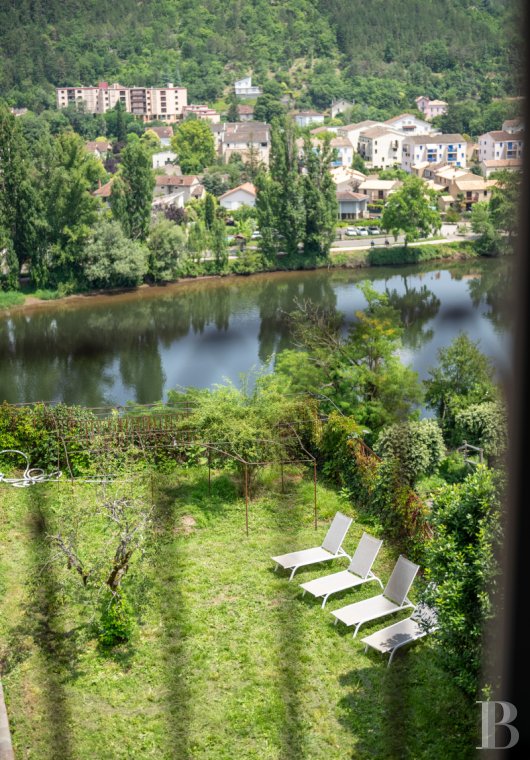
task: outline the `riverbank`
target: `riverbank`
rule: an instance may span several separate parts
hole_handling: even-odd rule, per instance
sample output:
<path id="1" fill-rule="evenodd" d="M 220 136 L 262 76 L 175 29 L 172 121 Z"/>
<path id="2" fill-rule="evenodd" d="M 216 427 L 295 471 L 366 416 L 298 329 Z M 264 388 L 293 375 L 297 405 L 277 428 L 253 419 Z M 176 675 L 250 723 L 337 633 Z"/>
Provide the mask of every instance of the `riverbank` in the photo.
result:
<path id="1" fill-rule="evenodd" d="M 95 290 L 64 294 L 59 291 L 38 291 L 24 293 L 20 291 L 0 292 L 0 312 L 7 313 L 30 310 L 54 303 L 74 303 L 89 300 L 110 299 L 117 295 L 157 291 L 164 292 L 168 285 L 185 284 L 201 281 L 231 277 L 239 277 L 265 273 L 338 268 L 370 268 L 374 267 L 411 265 L 429 261 L 456 261 L 479 258 L 472 241 L 445 242 L 433 241 L 423 241 L 408 246 L 396 245 L 350 249 L 331 249 L 329 257 L 316 258 L 285 256 L 277 259 L 276 266 L 268 266 L 257 251 L 249 249 L 236 258 L 230 259 L 221 272 L 217 269 L 214 261 L 208 260 L 195 265 L 196 272 L 168 283 L 143 284 L 136 287 L 107 290 Z"/>

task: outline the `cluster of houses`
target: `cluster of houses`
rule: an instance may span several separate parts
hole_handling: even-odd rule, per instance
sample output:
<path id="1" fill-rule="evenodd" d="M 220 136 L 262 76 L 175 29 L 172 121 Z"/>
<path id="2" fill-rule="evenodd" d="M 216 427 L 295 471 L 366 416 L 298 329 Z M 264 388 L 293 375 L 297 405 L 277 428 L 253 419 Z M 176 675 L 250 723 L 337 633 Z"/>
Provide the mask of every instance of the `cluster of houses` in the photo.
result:
<path id="1" fill-rule="evenodd" d="M 379 179 L 377 171 L 398 168 L 423 178 L 438 193 L 440 209 L 444 212 L 453 207 L 469 211 L 473 204 L 488 198 L 495 183 L 491 176 L 496 170 L 521 170 L 525 125 L 518 119 L 504 121 L 500 129 L 482 134 L 474 144 L 460 134 L 443 134 L 433 126 L 432 119 L 446 112 L 448 103 L 419 96 L 416 100 L 417 112 L 400 114 L 384 121 L 367 120 L 340 126 L 325 126 L 326 115 L 309 109 L 290 113 L 298 127 L 310 128 L 310 138 L 316 150 L 327 133 L 334 153 L 331 169 L 336 185 L 340 219 L 353 219 L 377 215 L 388 196 L 402 184 L 398 179 Z M 208 121 L 212 130 L 217 158 L 226 164 L 236 155 L 244 162 L 268 166 L 270 150 L 270 125 L 254 120 L 254 106 L 250 103 L 238 103 L 238 122 L 223 122 L 219 113 L 205 105 L 187 103 L 187 91 L 170 83 L 164 88 L 128 88 L 103 82 L 92 88 L 61 88 L 57 90 L 58 107 L 81 101 L 88 112 L 103 113 L 120 101 L 126 109 L 146 121 L 157 120 L 168 122 L 167 126 L 149 127 L 160 140 L 160 150 L 152 155 L 153 169 L 157 171 L 154 207 L 176 206 L 183 207 L 190 199 L 203 197 L 205 191 L 198 176 L 182 176 L 170 144 L 174 123 L 190 116 Z M 255 205 L 256 191 L 252 184 L 247 182 L 219 197 L 221 206 L 230 209 Z M 261 89 L 253 85 L 251 76 L 235 81 L 234 92 L 240 100 L 252 100 L 261 94 Z M 111 145 L 105 139 L 86 143 L 87 150 L 104 161 L 111 151 Z M 333 117 L 347 112 L 355 103 L 342 99 L 333 102 L 329 114 Z M 361 156 L 368 173 L 364 174 L 351 168 L 355 155 Z M 110 182 L 95 191 L 103 200 L 110 196 Z M 469 164 L 480 167 L 481 176 L 469 170 Z M 299 138 L 296 145 L 301 157 L 304 142 Z"/>

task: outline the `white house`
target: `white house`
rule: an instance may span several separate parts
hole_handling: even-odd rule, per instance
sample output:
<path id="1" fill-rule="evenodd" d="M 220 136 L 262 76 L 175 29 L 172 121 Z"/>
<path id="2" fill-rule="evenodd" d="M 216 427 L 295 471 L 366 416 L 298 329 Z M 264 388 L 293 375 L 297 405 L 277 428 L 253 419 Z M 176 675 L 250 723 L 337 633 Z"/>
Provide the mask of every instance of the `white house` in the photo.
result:
<path id="1" fill-rule="evenodd" d="M 354 151 L 352 144 L 346 137 L 333 137 L 330 142 L 330 146 L 336 153 L 336 160 L 332 161 L 332 166 L 344 166 L 349 167 L 352 163 Z"/>
<path id="2" fill-rule="evenodd" d="M 203 186 L 196 175 L 163 175 L 155 177 L 155 186 L 154 193 L 155 197 L 172 195 L 178 192 L 183 192 L 184 202 L 188 201 L 192 198 L 201 198 L 206 194 Z"/>
<path id="3" fill-rule="evenodd" d="M 295 123 L 300 127 L 306 127 L 315 124 L 319 125 L 323 124 L 324 120 L 324 114 L 317 112 L 313 110 L 307 110 L 305 111 L 301 111 L 294 115 Z"/>
<path id="4" fill-rule="evenodd" d="M 243 206 L 254 207 L 256 202 L 256 191 L 255 186 L 251 183 L 247 182 L 233 189 L 228 191 L 219 197 L 219 202 L 220 206 L 228 210 L 236 210 Z"/>
<path id="5" fill-rule="evenodd" d="M 364 121 L 357 123 L 346 125 L 338 128 L 337 135 L 348 138 L 353 146 L 354 150 L 358 150 L 359 135 L 368 129 L 378 126 L 383 127 L 388 126 L 381 122 L 370 120 L 364 120 Z"/>
<path id="6" fill-rule="evenodd" d="M 512 120 L 505 120 L 502 125 L 502 130 L 511 134 L 524 130 L 524 123 L 521 118 L 517 118 Z"/>
<path id="7" fill-rule="evenodd" d="M 522 159 L 487 159 L 480 162 L 480 166 L 483 174 L 486 178 L 489 178 L 493 172 L 501 171 L 522 171 L 523 166 Z"/>
<path id="8" fill-rule="evenodd" d="M 402 153 L 401 168 L 412 174 L 412 167 L 419 163 L 426 162 L 436 164 L 445 163 L 465 168 L 467 162 L 466 155 L 466 142 L 463 136 L 458 134 L 451 134 L 427 136 L 418 136 L 404 137 L 402 145 Z"/>
<path id="9" fill-rule="evenodd" d="M 263 93 L 260 87 L 252 85 L 252 77 L 250 76 L 235 81 L 234 86 L 234 92 L 237 97 L 246 98 L 253 98 L 257 97 Z"/>
<path id="10" fill-rule="evenodd" d="M 366 214 L 368 199 L 367 195 L 354 192 L 350 190 L 336 190 L 336 196 L 339 208 L 338 213 L 338 218 L 343 220 L 363 218 Z"/>
<path id="11" fill-rule="evenodd" d="M 162 168 L 167 164 L 174 162 L 177 158 L 177 154 L 170 150 L 166 150 L 164 151 L 160 151 L 152 155 L 152 165 L 153 169 Z"/>
<path id="12" fill-rule="evenodd" d="M 409 113 L 404 113 L 386 120 L 384 123 L 390 127 L 400 131 L 404 134 L 409 135 L 413 134 L 416 135 L 431 134 L 435 133 L 434 127 L 426 121 L 423 120 Z"/>
<path id="13" fill-rule="evenodd" d="M 442 100 L 431 100 L 426 96 L 418 96 L 415 100 L 418 110 L 423 113 L 427 120 L 432 120 L 434 117 L 447 113 L 448 103 Z"/>
<path id="14" fill-rule="evenodd" d="M 340 99 L 338 100 L 334 100 L 331 105 L 330 112 L 331 117 L 334 118 L 340 114 L 344 113 L 350 109 L 354 106 L 354 101 L 351 102 L 345 99 Z"/>
<path id="15" fill-rule="evenodd" d="M 481 135 L 478 139 L 479 153 L 478 157 L 479 161 L 498 159 L 521 159 L 523 152 L 524 135 L 522 131 L 514 133 L 503 131 L 492 131 Z"/>
<path id="16" fill-rule="evenodd" d="M 264 122 L 250 121 L 247 122 L 225 122 L 220 124 L 212 125 L 212 130 L 216 141 L 218 154 L 225 162 L 229 161 L 231 155 L 236 154 L 246 161 L 252 159 L 268 166 L 270 145 L 270 126 Z"/>
<path id="17" fill-rule="evenodd" d="M 374 178 L 369 177 L 359 185 L 358 189 L 359 193 L 367 196 L 369 202 L 377 200 L 387 200 L 388 196 L 400 187 L 403 184 L 398 180 L 381 180 L 376 177 Z"/>
<path id="18" fill-rule="evenodd" d="M 359 136 L 358 147 L 359 154 L 369 163 L 374 167 L 382 168 L 391 167 L 400 162 L 401 158 L 401 148 L 404 137 L 404 135 L 397 130 L 376 126 L 361 132 Z"/>

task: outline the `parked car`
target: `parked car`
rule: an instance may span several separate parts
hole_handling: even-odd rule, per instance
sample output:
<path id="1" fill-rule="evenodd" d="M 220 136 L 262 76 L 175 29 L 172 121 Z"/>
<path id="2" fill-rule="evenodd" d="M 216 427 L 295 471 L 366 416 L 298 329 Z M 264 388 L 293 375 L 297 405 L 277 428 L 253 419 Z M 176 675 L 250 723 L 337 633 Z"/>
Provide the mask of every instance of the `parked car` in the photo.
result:
<path id="1" fill-rule="evenodd" d="M 381 229 L 379 227 L 375 226 L 371 226 L 369 227 L 368 228 L 368 232 L 371 234 L 379 234 L 381 233 Z"/>
<path id="2" fill-rule="evenodd" d="M 262 236 L 259 230 L 254 230 L 251 235 L 251 239 L 254 240 L 261 239 Z"/>
<path id="3" fill-rule="evenodd" d="M 360 236 L 368 236 L 369 234 L 368 230 L 365 228 L 358 228 L 358 230 L 357 234 Z"/>
<path id="4" fill-rule="evenodd" d="M 359 233 L 358 232 L 357 228 L 353 227 L 347 227 L 345 231 L 346 236 L 355 236 Z"/>

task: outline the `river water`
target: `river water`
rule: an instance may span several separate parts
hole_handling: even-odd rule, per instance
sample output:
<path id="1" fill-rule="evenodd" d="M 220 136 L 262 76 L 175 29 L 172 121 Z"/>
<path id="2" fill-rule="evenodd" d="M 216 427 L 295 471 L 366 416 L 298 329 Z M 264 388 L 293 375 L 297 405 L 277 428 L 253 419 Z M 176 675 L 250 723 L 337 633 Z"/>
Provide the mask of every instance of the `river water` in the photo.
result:
<path id="1" fill-rule="evenodd" d="M 436 264 L 363 270 L 322 270 L 196 281 L 119 295 L 51 303 L 32 309 L 4 314 L 0 318 L 0 402 L 58 401 L 93 406 L 124 403 L 129 400 L 147 404 L 165 398 L 169 389 L 182 386 L 206 387 L 229 379 L 239 385 L 242 373 L 273 366 L 275 354 L 291 344 L 285 313 L 294 309 L 295 301 L 309 299 L 343 312 L 348 323 L 366 303 L 356 284 L 368 278 L 377 290 L 386 292 L 402 316 L 405 327 L 402 356 L 424 378 L 437 360 L 437 351 L 448 344 L 463 330 L 495 361 L 501 377 L 510 365 L 510 316 L 502 306 L 502 294 L 510 289 L 511 263 L 505 261 L 483 260 L 447 265 Z"/>

